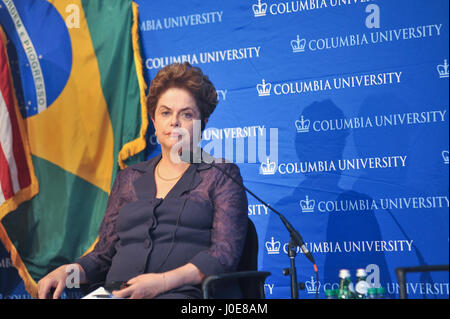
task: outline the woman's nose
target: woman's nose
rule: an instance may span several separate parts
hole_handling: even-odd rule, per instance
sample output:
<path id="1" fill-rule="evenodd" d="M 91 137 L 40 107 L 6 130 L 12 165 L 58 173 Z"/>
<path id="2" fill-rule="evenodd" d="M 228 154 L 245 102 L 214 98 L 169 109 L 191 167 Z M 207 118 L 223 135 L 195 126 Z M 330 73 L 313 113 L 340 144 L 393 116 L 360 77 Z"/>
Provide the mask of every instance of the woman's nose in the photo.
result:
<path id="1" fill-rule="evenodd" d="M 180 123 L 177 115 L 175 114 L 173 114 L 171 118 L 171 126 L 176 127 L 180 126 Z"/>

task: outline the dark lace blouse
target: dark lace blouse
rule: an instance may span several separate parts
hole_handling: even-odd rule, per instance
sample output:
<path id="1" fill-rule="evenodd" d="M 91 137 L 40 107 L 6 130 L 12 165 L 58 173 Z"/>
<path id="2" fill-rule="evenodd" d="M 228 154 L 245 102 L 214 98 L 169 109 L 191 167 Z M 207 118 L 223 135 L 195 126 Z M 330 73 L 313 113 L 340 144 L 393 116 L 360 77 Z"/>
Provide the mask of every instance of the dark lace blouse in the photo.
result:
<path id="1" fill-rule="evenodd" d="M 149 160 L 126 168 L 118 173 L 109 197 L 106 212 L 99 231 L 99 240 L 93 251 L 77 260 L 86 272 L 89 283 L 117 281 L 126 281 L 142 273 L 167 271 L 184 265 L 189 262 L 193 264 L 206 276 L 235 270 L 241 255 L 247 230 L 248 204 L 245 191 L 219 170 L 208 164 L 192 164 L 166 196 L 164 199 L 155 198 L 156 192 L 154 169 L 162 156 L 159 155 Z M 225 171 L 238 181 L 243 182 L 238 166 L 232 163 L 218 163 Z"/>

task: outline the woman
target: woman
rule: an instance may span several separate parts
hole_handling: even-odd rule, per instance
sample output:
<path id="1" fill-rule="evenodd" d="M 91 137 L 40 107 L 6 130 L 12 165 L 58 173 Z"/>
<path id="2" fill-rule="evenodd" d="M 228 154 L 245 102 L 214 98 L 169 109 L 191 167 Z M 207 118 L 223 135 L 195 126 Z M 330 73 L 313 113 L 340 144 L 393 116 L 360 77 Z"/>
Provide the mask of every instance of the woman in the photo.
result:
<path id="1" fill-rule="evenodd" d="M 180 145 L 192 145 L 196 120 L 200 122 L 202 131 L 217 104 L 217 94 L 213 85 L 200 69 L 186 63 L 170 65 L 160 70 L 152 81 L 147 101 L 148 110 L 155 128 L 155 132 L 161 146 L 161 154 L 147 161 L 128 167 L 117 174 L 108 202 L 106 211 L 99 233 L 99 240 L 93 251 L 68 266 L 77 267 L 80 272 L 80 282 L 92 285 L 114 282 L 126 282 L 128 287 L 112 292 L 115 296 L 125 298 L 201 298 L 201 282 L 207 276 L 235 270 L 241 255 L 247 229 L 247 198 L 245 192 L 228 177 L 210 165 L 202 163 L 190 164 L 176 159 Z M 47 298 L 51 288 L 56 288 L 52 298 L 59 298 L 65 286 L 67 265 L 62 265 L 38 282 L 38 293 L 40 298 Z M 242 181 L 238 167 L 231 163 L 218 164 L 237 180 Z"/>

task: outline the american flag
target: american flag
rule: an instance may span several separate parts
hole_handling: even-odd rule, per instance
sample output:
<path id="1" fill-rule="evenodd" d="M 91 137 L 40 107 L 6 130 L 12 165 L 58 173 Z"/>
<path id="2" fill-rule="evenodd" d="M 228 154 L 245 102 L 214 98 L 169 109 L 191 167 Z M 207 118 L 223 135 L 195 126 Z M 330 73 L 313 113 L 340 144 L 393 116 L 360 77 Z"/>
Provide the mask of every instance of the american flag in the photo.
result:
<path id="1" fill-rule="evenodd" d="M 16 208 L 21 201 L 29 199 L 22 196 L 16 196 L 23 190 L 27 189 L 32 182 L 31 174 L 32 170 L 30 156 L 27 152 L 27 146 L 22 117 L 17 104 L 6 47 L 7 42 L 6 37 L 0 26 L 0 219 L 10 211 Z"/>

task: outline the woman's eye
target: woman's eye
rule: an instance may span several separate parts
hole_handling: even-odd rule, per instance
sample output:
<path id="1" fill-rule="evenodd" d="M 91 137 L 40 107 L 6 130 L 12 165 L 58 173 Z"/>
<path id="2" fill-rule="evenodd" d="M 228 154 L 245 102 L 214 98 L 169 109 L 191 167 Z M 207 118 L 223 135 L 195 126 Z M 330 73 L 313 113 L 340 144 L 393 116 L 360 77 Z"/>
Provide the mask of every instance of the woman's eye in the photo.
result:
<path id="1" fill-rule="evenodd" d="M 193 115 L 192 113 L 183 113 L 183 117 L 186 119 L 192 119 Z"/>
<path id="2" fill-rule="evenodd" d="M 169 112 L 168 111 L 164 111 L 161 113 L 164 117 L 165 116 L 169 115 Z"/>

